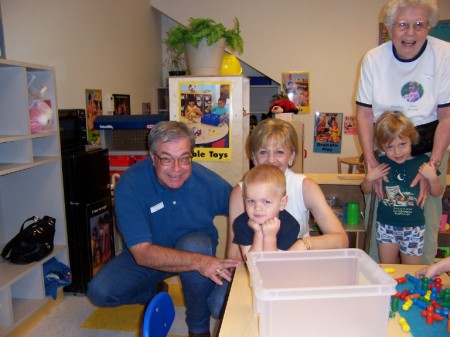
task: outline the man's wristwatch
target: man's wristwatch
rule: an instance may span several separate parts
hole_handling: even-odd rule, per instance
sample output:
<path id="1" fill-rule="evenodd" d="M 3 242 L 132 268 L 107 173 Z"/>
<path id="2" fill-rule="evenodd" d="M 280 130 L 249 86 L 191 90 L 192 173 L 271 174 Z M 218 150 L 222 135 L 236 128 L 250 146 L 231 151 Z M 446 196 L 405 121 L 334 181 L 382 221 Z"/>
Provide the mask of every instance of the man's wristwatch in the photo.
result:
<path id="1" fill-rule="evenodd" d="M 431 164 L 432 164 L 436 167 L 439 168 L 441 164 L 441 161 L 434 160 L 430 160 Z"/>

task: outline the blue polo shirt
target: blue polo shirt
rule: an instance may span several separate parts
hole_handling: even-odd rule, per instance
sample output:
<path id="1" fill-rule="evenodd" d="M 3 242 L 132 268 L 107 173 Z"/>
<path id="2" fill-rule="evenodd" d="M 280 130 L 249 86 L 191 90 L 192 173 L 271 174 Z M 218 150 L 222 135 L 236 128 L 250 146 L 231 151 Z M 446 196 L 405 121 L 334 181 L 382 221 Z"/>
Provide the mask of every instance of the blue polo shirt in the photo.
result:
<path id="1" fill-rule="evenodd" d="M 151 157 L 139 162 L 127 169 L 118 181 L 115 190 L 115 207 L 119 228 L 128 247 L 144 242 L 149 242 L 159 245 L 173 248 L 180 237 L 194 231 L 202 232 L 210 236 L 217 246 L 218 242 L 218 232 L 212 221 L 216 215 L 228 215 L 229 199 L 232 187 L 228 182 L 212 171 L 195 162 L 192 163 L 192 173 L 180 189 L 171 189 L 161 185 L 156 176 Z"/>

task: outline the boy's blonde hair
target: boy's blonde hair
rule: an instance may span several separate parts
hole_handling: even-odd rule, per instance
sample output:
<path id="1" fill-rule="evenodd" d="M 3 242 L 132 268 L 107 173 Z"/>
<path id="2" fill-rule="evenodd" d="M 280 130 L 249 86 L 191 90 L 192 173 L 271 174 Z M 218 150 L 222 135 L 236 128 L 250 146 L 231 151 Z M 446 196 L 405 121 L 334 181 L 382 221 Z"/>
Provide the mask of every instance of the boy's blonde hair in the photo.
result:
<path id="1" fill-rule="evenodd" d="M 256 166 L 246 173 L 244 177 L 243 184 L 243 192 L 245 196 L 246 190 L 250 185 L 255 184 L 271 184 L 277 191 L 281 198 L 286 194 L 286 179 L 284 173 L 279 169 L 275 166 L 270 164 L 261 164 Z"/>
<path id="2" fill-rule="evenodd" d="M 377 121 L 375 125 L 374 136 L 376 145 L 380 150 L 384 144 L 388 144 L 392 142 L 396 137 L 407 138 L 411 140 L 412 146 L 418 143 L 420 137 L 413 124 L 411 120 L 402 113 L 400 112 L 384 112 Z"/>

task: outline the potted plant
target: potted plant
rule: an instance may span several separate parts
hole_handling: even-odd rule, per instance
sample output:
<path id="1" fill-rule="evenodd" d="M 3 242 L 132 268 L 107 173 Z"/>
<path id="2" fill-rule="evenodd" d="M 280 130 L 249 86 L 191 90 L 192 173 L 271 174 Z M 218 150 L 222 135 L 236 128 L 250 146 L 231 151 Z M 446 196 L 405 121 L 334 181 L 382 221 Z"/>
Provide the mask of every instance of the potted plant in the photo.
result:
<path id="1" fill-rule="evenodd" d="M 181 25 L 175 26 L 169 29 L 165 43 L 169 51 L 182 56 L 185 52 L 191 75 L 216 75 L 220 74 L 220 69 L 225 47 L 239 54 L 243 53 L 243 40 L 240 31 L 239 19 L 235 18 L 233 28 L 227 29 L 223 24 L 215 22 L 214 20 L 206 18 L 190 18 L 188 26 Z M 196 63 L 195 56 L 191 53 L 196 51 L 200 52 L 200 70 L 194 70 Z M 218 53 L 214 56 L 205 53 L 205 50 L 212 50 Z M 205 61 L 213 61 L 214 65 L 208 66 Z"/>
<path id="2" fill-rule="evenodd" d="M 170 77 L 171 76 L 181 76 L 186 75 L 186 65 L 184 53 L 179 53 L 173 50 L 171 50 L 167 48 L 167 57 L 164 62 L 164 64 L 168 71 Z"/>

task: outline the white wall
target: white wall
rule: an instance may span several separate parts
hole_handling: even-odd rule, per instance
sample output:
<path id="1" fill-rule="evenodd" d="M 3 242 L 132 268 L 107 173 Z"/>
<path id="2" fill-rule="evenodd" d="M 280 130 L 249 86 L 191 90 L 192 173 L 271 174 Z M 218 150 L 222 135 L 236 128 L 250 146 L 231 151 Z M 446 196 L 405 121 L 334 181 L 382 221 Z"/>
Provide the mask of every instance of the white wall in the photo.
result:
<path id="1" fill-rule="evenodd" d="M 160 44 L 160 28 L 159 15 L 155 15 L 148 0 L 18 0 L 0 0 L 1 6 L 7 58 L 13 60 L 53 66 L 56 70 L 58 108 L 85 108 L 85 88 L 101 89 L 104 101 L 107 94 L 131 94 L 131 113 L 142 114 L 141 102 L 151 102 L 156 111 L 156 87 L 160 86 L 161 61 Z"/>
<path id="2" fill-rule="evenodd" d="M 170 0 L 152 0 L 152 5 L 173 20 L 187 24 L 190 17 L 210 17 L 230 27 L 235 16 L 239 19 L 245 44 L 244 53 L 239 58 L 276 81 L 281 82 L 281 72 L 290 71 L 310 71 L 311 114 L 301 116 L 305 124 L 305 147 L 309 153 L 304 165 L 305 172 L 337 172 L 336 154 L 317 154 L 312 151 L 314 111 L 333 112 L 340 112 L 346 115 L 354 115 L 355 111 L 354 99 L 360 63 L 365 52 L 378 45 L 378 24 L 381 20 L 381 10 L 385 0 L 229 0 L 225 1 L 195 0 L 184 1 Z M 357 136 L 343 135 L 342 156 L 350 156 L 359 155 L 360 151 Z M 440 0 L 441 19 L 450 19 L 450 0 Z"/>

